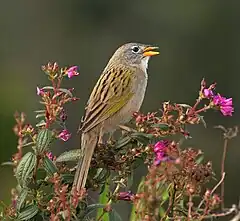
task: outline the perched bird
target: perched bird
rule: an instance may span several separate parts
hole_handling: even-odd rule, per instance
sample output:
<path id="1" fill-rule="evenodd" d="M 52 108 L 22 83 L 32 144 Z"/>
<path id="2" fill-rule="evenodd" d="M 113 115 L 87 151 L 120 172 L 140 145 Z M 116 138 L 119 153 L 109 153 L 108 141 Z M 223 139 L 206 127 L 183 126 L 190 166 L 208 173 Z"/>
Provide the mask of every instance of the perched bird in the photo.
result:
<path id="1" fill-rule="evenodd" d="M 149 58 L 160 53 L 156 51 L 157 47 L 138 43 L 127 43 L 116 50 L 103 71 L 92 92 L 86 106 L 85 115 L 81 129 L 82 134 L 81 141 L 82 155 L 77 167 L 73 185 L 76 189 L 78 191 L 85 187 L 86 182 L 91 160 L 94 150 L 98 143 L 102 140 L 102 136 L 106 133 L 115 131 L 119 125 L 129 122 L 134 112 L 139 111 L 144 98 L 148 79 L 147 71 Z"/>

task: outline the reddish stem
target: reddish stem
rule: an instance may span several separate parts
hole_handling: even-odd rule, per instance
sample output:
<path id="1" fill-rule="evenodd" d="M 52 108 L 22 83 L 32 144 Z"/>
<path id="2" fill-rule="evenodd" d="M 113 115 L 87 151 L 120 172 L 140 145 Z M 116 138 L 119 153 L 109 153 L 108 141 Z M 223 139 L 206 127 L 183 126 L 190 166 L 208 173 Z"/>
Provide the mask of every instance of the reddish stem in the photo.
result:
<path id="1" fill-rule="evenodd" d="M 195 114 L 197 114 L 201 112 L 203 112 L 209 109 L 211 107 L 208 106 L 206 106 L 202 108 L 196 111 L 195 110 Z"/>
<path id="2" fill-rule="evenodd" d="M 196 102 L 192 108 L 190 110 L 188 114 L 188 116 L 190 116 L 195 113 L 197 112 L 195 111 L 197 107 L 201 100 L 198 98 Z"/>

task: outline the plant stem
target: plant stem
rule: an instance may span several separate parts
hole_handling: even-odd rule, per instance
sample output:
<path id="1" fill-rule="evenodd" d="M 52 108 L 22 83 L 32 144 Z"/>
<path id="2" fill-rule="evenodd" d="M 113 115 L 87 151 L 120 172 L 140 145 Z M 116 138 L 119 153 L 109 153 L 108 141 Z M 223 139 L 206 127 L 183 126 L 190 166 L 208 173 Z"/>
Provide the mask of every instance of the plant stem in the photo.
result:
<path id="1" fill-rule="evenodd" d="M 166 210 L 164 217 L 160 220 L 166 220 L 166 218 L 172 218 L 169 216 L 173 216 L 173 209 L 175 201 L 176 191 L 176 187 L 174 183 L 173 190 L 173 191 L 169 200 L 169 204 L 167 210 L 167 212 Z"/>
<path id="2" fill-rule="evenodd" d="M 223 152 L 221 166 L 221 173 L 222 177 L 224 173 L 225 176 L 225 163 L 227 150 L 228 140 L 229 139 L 225 138 L 224 143 Z M 221 184 L 221 209 L 223 210 L 224 208 L 224 178 Z"/>
<path id="3" fill-rule="evenodd" d="M 123 183 L 124 179 L 122 177 L 121 179 L 116 186 L 116 187 L 112 195 L 112 197 L 111 197 L 106 205 L 106 206 L 102 213 L 97 220 L 97 221 L 101 221 L 101 220 L 106 212 L 109 212 L 111 207 L 110 207 L 113 201 L 113 199 L 116 195 L 118 192 L 120 188 L 122 183 Z"/>
<path id="4" fill-rule="evenodd" d="M 188 208 L 188 221 L 190 221 L 192 218 L 192 210 L 193 204 L 192 200 L 192 196 L 191 193 L 189 197 Z"/>

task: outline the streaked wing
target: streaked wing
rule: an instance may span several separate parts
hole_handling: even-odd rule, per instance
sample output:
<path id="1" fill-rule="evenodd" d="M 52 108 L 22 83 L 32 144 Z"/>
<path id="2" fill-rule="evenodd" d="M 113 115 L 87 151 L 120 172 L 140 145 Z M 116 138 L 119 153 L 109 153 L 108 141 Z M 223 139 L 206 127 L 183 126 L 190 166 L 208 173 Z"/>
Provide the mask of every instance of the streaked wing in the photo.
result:
<path id="1" fill-rule="evenodd" d="M 110 69 L 106 72 L 101 75 L 90 96 L 86 109 L 85 115 L 81 129 L 83 132 L 87 132 L 96 126 L 100 123 L 116 113 L 130 100 L 133 94 L 131 91 L 132 75 L 132 70 L 126 70 L 120 67 L 118 68 L 114 68 Z"/>

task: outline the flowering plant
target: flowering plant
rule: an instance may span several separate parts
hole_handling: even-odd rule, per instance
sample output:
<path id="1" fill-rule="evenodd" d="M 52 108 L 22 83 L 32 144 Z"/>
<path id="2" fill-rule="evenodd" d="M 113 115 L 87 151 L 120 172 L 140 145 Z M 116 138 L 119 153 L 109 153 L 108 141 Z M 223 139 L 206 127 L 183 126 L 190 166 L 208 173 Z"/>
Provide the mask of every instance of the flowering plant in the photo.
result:
<path id="1" fill-rule="evenodd" d="M 67 116 L 65 109 L 65 105 L 79 100 L 73 94 L 74 88 L 68 89 L 62 88 L 62 81 L 66 78 L 72 78 L 79 75 L 77 66 L 66 68 L 59 68 L 57 63 L 49 63 L 41 68 L 51 82 L 51 86 L 37 87 L 37 94 L 44 109 L 36 111 L 36 117 L 39 121 L 36 126 L 26 123 L 26 117 L 24 113 L 15 113 L 16 124 L 13 130 L 18 138 L 17 153 L 13 155 L 11 162 L 4 163 L 12 165 L 18 184 L 12 191 L 12 202 L 9 206 L 1 201 L 0 214 L 1 220 L 74 220 L 121 221 L 121 217 L 112 205 L 120 201 L 126 201 L 133 205 L 130 221 L 185 220 L 202 220 L 234 214 L 239 214 L 237 206 L 228 209 L 224 208 L 224 184 L 225 172 L 224 165 L 228 140 L 237 135 L 237 128 L 229 129 L 219 126 L 224 132 L 225 143 L 222 164 L 222 177 L 212 189 L 207 189 L 204 185 L 214 177 L 211 161 L 205 162 L 202 151 L 190 148 L 182 148 L 181 144 L 183 140 L 190 138 L 190 134 L 187 130 L 188 125 L 202 124 L 206 126 L 202 114 L 209 109 L 217 109 L 225 116 L 232 116 L 234 110 L 233 107 L 232 98 L 227 98 L 215 92 L 217 84 L 212 84 L 208 87 L 206 81 L 202 80 L 198 98 L 193 106 L 182 104 L 173 104 L 165 101 L 160 111 L 145 114 L 139 113 L 133 113 L 134 127 L 120 126 L 123 135 L 116 140 L 112 138 L 97 147 L 92 158 L 86 189 L 77 192 L 72 186 L 75 169 L 69 161 L 77 161 L 80 157 L 81 153 L 80 149 L 73 150 L 62 153 L 59 157 L 54 156 L 51 150 L 52 143 L 57 140 L 67 141 L 72 137 L 66 126 Z M 149 170 L 140 183 L 136 193 L 130 191 L 134 170 L 143 164 Z M 91 204 L 88 199 L 88 189 L 99 192 L 99 202 Z M 219 186 L 221 191 L 220 197 L 216 192 Z"/>

